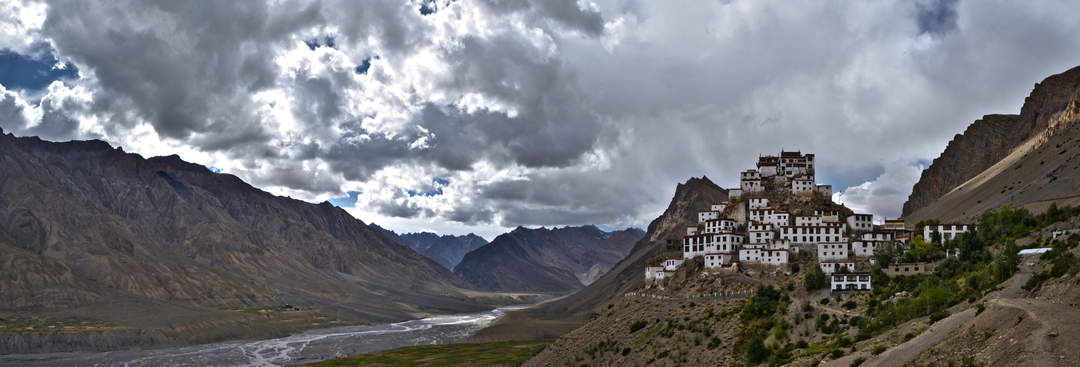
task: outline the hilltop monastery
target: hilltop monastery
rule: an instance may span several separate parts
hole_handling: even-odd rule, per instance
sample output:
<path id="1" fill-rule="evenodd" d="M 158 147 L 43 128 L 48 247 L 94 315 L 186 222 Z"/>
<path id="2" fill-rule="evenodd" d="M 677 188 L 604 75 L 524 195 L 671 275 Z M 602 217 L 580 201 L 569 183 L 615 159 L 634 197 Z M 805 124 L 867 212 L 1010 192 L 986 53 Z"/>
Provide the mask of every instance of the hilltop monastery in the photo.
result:
<path id="1" fill-rule="evenodd" d="M 786 270 L 793 257 L 816 255 L 817 266 L 831 278 L 830 289 L 834 291 L 859 291 L 871 289 L 870 273 L 866 272 L 875 261 L 874 250 L 888 243 L 906 243 L 911 235 L 901 220 L 888 220 L 881 226 L 874 225 L 872 213 L 854 213 L 831 201 L 832 185 L 818 185 L 815 180 L 815 155 L 781 151 L 778 156 L 770 155 L 759 156 L 757 168 L 740 172 L 740 187 L 728 189 L 728 201 L 710 204 L 708 211 L 699 212 L 696 225 L 688 227 L 682 241 L 682 257 L 665 259 L 655 266 L 646 266 L 645 281 L 654 283 L 668 278 L 687 260 L 702 257 L 706 271 L 735 272 L 741 267 L 754 266 Z M 939 228 L 927 226 L 927 231 L 939 230 L 948 240 L 969 228 L 965 225 L 950 225 Z M 779 203 L 770 202 L 770 198 L 783 202 Z"/>

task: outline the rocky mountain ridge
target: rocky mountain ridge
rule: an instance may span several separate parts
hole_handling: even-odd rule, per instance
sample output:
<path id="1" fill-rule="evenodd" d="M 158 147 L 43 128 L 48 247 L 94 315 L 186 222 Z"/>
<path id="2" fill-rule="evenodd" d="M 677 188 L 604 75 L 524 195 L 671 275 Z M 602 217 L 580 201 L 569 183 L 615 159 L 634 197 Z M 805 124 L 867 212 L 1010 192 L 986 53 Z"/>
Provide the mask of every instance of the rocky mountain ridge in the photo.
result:
<path id="1" fill-rule="evenodd" d="M 497 237 L 490 243 L 465 255 L 464 259 L 454 269 L 454 273 L 478 289 L 496 291 L 562 293 L 578 289 L 593 282 L 627 254 L 634 243 L 645 234 L 639 229 L 629 229 L 611 232 L 605 232 L 592 225 L 577 227 L 527 229 L 522 227 Z"/>
<path id="2" fill-rule="evenodd" d="M 460 262 L 466 254 L 488 243 L 484 238 L 472 233 L 460 236 L 450 235 L 440 235 L 428 232 L 407 233 L 399 234 L 371 223 L 371 226 L 400 245 L 406 246 L 451 270 Z"/>
<path id="3" fill-rule="evenodd" d="M 144 158 L 98 141 L 47 142 L 33 137 L 21 138 L 0 133 L 0 215 L 0 318 L 44 315 L 103 324 L 128 335 L 154 335 L 142 341 L 154 344 L 164 335 L 171 342 L 258 335 L 262 318 L 243 310 L 276 310 L 285 304 L 301 307 L 310 317 L 345 322 L 391 321 L 412 318 L 419 314 L 478 311 L 488 307 L 469 300 L 460 289 L 467 286 L 444 267 L 392 241 L 331 203 L 312 204 L 259 191 L 233 175 L 215 173 L 200 165 L 185 162 L 177 156 Z M 30 325 L 20 335 L 49 335 Z"/>
<path id="4" fill-rule="evenodd" d="M 1027 140 L 1049 129 L 1057 114 L 1075 103 L 1080 85 L 1080 67 L 1076 67 L 1062 73 L 1051 76 L 1036 84 L 1033 90 L 1026 99 L 1018 115 L 988 115 L 970 125 L 962 134 L 957 134 L 942 153 L 922 174 L 903 208 L 903 214 L 906 218 L 919 209 L 923 208 L 1002 160 Z"/>

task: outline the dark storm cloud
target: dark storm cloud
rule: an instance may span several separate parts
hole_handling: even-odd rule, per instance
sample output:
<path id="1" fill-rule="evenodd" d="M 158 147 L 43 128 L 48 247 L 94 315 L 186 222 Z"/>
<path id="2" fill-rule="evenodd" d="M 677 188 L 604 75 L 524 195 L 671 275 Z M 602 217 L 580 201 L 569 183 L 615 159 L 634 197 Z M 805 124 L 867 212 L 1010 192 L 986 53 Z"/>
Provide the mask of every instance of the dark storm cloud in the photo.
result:
<path id="1" fill-rule="evenodd" d="M 273 6 L 261 2 L 159 1 L 118 1 L 96 2 L 59 1 L 49 5 L 47 18 L 42 33 L 49 37 L 61 54 L 92 71 L 101 89 L 100 99 L 123 99 L 163 136 L 184 140 L 193 133 L 229 135 L 236 121 L 220 122 L 231 117 L 251 118 L 241 111 L 252 108 L 238 98 L 271 86 L 277 73 L 272 58 L 274 50 L 294 35 L 321 21 L 319 3 Z"/>
<path id="2" fill-rule="evenodd" d="M 676 183 L 705 174 L 722 186 L 737 185 L 737 171 L 751 167 L 758 154 L 786 148 L 818 153 L 820 182 L 834 185 L 844 202 L 878 214 L 895 215 L 919 172 L 919 164 L 938 155 L 949 138 L 983 113 L 1015 113 L 1033 82 L 1080 61 L 1074 5 L 933 0 L 914 2 L 874 2 L 662 1 L 580 0 L 331 1 L 193 2 L 157 1 L 59 2 L 50 4 L 44 25 L 25 34 L 35 41 L 0 39 L 0 45 L 49 44 L 56 55 L 79 66 L 80 79 L 68 80 L 43 96 L 0 94 L 0 118 L 6 130 L 58 139 L 104 136 L 112 142 L 162 142 L 171 149 L 184 149 L 260 187 L 310 200 L 338 197 L 356 213 L 439 223 L 501 226 L 599 223 L 620 226 L 645 224 L 665 207 Z"/>
<path id="3" fill-rule="evenodd" d="M 548 19 L 556 21 L 563 26 L 593 35 L 597 35 L 603 32 L 604 20 L 599 12 L 591 9 L 582 9 L 577 0 L 557 0 L 539 1 L 517 0 L 481 0 L 479 1 L 499 15 L 504 15 L 508 13 L 519 13 L 524 12 L 530 14 L 530 19 Z"/>
<path id="4" fill-rule="evenodd" d="M 957 25 L 957 10 L 956 8 L 958 0 L 932 0 L 928 2 L 921 2 L 916 5 L 916 20 L 919 33 L 927 33 L 935 35 L 941 35 L 956 29 Z"/>

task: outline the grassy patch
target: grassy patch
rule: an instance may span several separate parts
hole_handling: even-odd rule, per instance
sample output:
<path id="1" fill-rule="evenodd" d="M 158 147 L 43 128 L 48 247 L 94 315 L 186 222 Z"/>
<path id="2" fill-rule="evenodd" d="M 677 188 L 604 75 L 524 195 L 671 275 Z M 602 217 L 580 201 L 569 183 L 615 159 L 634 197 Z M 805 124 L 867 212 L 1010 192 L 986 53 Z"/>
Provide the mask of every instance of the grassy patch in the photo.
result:
<path id="1" fill-rule="evenodd" d="M 544 349 L 551 341 L 517 341 L 469 344 L 430 345 L 407 347 L 315 363 L 307 366 L 393 366 L 407 367 L 470 366 L 518 366 Z"/>

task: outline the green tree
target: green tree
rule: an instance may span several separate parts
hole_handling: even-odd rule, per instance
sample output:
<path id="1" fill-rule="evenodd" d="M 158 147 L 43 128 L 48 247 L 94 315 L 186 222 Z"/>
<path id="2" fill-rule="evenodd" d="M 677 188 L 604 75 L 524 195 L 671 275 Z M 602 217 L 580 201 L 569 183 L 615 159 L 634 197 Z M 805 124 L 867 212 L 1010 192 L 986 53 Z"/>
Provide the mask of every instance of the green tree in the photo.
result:
<path id="1" fill-rule="evenodd" d="M 811 266 L 806 275 L 805 280 L 805 286 L 806 290 L 811 290 L 822 289 L 828 285 L 828 280 L 826 275 L 820 268 L 820 266 Z"/>
<path id="2" fill-rule="evenodd" d="M 752 364 L 758 364 L 766 360 L 770 354 L 769 349 L 764 344 L 763 338 L 759 334 L 754 334 L 751 338 L 747 346 L 747 353 L 746 351 L 747 360 Z"/>

